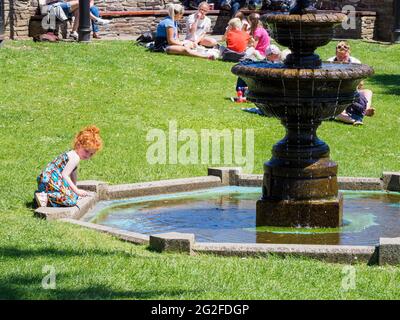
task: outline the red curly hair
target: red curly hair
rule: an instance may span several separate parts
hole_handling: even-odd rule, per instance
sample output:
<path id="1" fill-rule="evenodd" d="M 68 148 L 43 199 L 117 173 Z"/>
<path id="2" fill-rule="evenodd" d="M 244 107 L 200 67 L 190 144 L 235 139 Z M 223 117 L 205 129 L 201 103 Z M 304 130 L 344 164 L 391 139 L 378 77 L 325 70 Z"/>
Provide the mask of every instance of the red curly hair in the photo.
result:
<path id="1" fill-rule="evenodd" d="M 80 147 L 87 149 L 98 151 L 102 148 L 103 142 L 100 136 L 100 129 L 93 125 L 89 126 L 88 126 L 83 129 L 76 135 L 73 143 L 74 149 L 76 149 Z"/>

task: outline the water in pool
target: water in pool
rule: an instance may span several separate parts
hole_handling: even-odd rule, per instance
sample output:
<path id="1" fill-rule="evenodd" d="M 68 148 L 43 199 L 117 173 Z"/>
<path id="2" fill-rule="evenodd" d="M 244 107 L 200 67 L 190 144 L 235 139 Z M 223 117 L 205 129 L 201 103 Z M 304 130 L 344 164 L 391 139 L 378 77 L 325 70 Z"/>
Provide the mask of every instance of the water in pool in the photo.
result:
<path id="1" fill-rule="evenodd" d="M 400 233 L 400 193 L 346 191 L 342 191 L 344 198 L 344 227 L 329 229 L 256 227 L 256 201 L 260 196 L 260 188 L 242 187 L 232 187 L 232 186 L 199 191 L 135 198 L 125 200 L 107 201 L 99 202 L 93 211 L 83 217 L 83 220 L 108 226 L 146 234 L 152 234 L 176 231 L 177 232 L 194 233 L 198 242 L 274 243 L 325 244 L 376 245 L 381 237 L 398 237 Z"/>

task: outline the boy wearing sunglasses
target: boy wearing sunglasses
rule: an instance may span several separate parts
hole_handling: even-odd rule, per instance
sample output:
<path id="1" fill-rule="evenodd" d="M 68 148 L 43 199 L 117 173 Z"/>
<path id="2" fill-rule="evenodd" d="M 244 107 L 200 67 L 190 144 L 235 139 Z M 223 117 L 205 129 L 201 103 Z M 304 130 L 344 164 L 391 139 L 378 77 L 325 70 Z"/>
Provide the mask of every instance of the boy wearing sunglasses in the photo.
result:
<path id="1" fill-rule="evenodd" d="M 330 62 L 334 62 L 351 63 L 356 63 L 361 64 L 361 61 L 355 58 L 350 55 L 351 54 L 350 45 L 345 41 L 340 41 L 337 46 L 336 49 L 336 55 L 327 60 Z"/>

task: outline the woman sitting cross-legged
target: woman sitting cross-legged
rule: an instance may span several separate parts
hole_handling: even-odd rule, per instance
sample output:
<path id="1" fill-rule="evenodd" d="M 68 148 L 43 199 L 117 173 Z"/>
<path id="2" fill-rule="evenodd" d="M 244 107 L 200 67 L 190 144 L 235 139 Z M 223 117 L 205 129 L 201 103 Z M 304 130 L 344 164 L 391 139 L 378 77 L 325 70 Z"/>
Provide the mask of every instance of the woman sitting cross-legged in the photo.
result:
<path id="1" fill-rule="evenodd" d="M 66 207 L 75 206 L 79 197 L 83 197 L 87 196 L 87 192 L 76 187 L 77 179 L 77 168 L 80 160 L 89 160 L 102 146 L 102 140 L 99 134 L 99 129 L 94 126 L 89 126 L 80 131 L 76 136 L 72 150 L 63 153 L 56 157 L 53 161 L 49 163 L 37 178 L 38 186 L 38 190 L 35 195 L 39 206 L 43 206 L 38 195 L 44 194 L 48 203 L 54 207 Z"/>
<path id="2" fill-rule="evenodd" d="M 158 52 L 165 52 L 169 54 L 183 55 L 211 59 L 215 59 L 214 55 L 210 55 L 206 53 L 199 52 L 195 51 L 196 45 L 194 42 L 186 40 L 187 41 L 179 41 L 178 26 L 177 22 L 183 18 L 184 10 L 183 5 L 171 3 L 167 5 L 168 16 L 159 23 L 157 27 L 156 36 L 154 47 L 153 51 Z"/>

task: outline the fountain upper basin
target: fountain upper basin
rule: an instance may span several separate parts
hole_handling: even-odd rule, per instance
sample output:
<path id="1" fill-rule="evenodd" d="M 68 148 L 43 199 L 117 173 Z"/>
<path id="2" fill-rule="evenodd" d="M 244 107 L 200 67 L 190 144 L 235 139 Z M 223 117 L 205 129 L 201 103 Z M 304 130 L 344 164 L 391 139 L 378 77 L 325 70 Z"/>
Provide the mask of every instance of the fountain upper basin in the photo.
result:
<path id="1" fill-rule="evenodd" d="M 249 88 L 247 98 L 261 108 L 265 114 L 279 118 L 288 117 L 304 118 L 322 120 L 330 118 L 337 115 L 353 102 L 357 95 L 357 87 L 361 80 L 373 74 L 373 69 L 367 65 L 361 64 L 323 63 L 321 68 L 290 68 L 285 64 L 281 63 L 277 64 L 262 62 L 243 62 L 233 67 L 232 72 L 242 78 L 247 84 Z"/>

